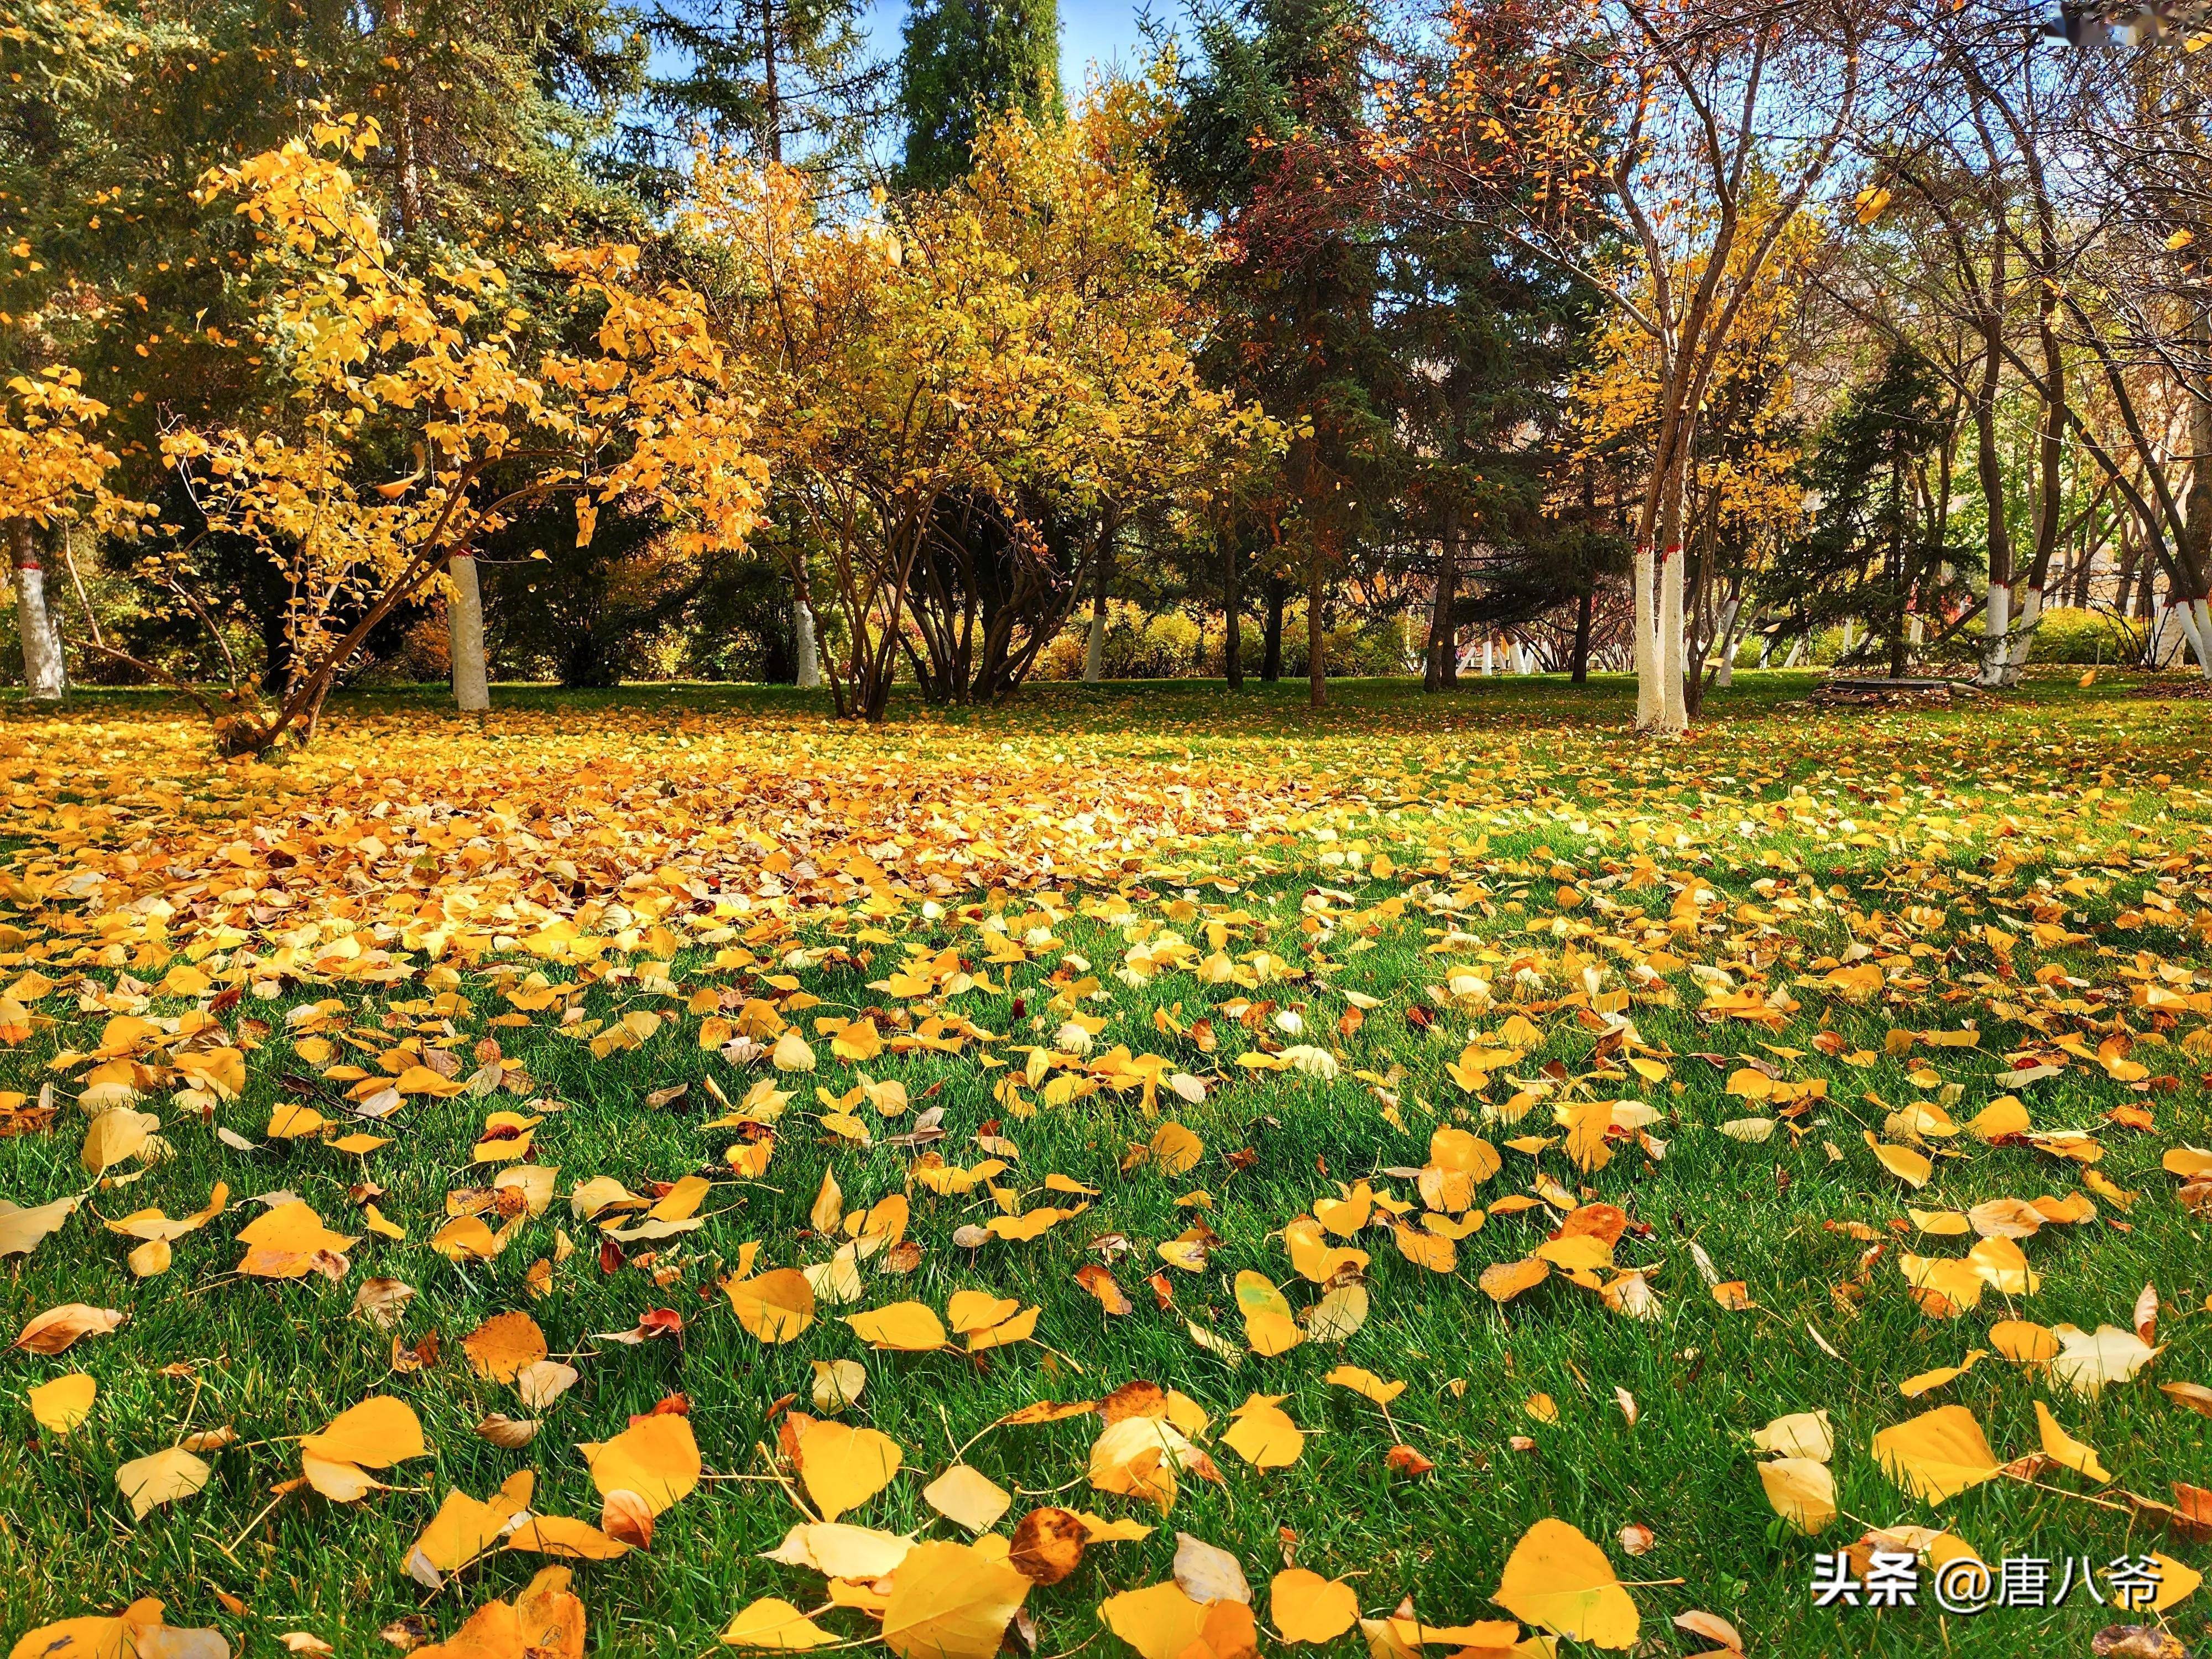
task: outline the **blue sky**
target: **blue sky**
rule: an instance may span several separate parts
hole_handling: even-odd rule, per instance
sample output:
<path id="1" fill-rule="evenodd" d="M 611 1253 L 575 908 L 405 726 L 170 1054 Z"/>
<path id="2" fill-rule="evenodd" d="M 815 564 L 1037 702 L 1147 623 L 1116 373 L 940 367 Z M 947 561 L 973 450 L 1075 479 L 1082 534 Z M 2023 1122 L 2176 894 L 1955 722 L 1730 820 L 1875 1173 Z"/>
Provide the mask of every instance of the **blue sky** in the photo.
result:
<path id="1" fill-rule="evenodd" d="M 1082 91 L 1087 66 L 1094 61 L 1135 67 L 1141 40 L 1137 22 L 1143 0 L 1060 0 L 1062 84 L 1071 100 Z M 896 52 L 906 10 L 905 0 L 876 0 L 869 13 L 871 38 L 878 53 L 887 57 Z M 1162 16 L 1172 15 L 1176 8 L 1161 2 L 1153 8 Z"/>

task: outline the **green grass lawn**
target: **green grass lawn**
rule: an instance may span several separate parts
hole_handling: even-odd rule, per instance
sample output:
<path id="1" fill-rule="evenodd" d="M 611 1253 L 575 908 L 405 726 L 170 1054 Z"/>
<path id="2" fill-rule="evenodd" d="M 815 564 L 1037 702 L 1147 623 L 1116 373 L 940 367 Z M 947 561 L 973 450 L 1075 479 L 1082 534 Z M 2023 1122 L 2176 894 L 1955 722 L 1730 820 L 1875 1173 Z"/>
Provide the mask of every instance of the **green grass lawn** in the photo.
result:
<path id="1" fill-rule="evenodd" d="M 1951 712 L 1835 712 L 1805 706 L 1811 675 L 1744 673 L 1686 742 L 1649 745 L 1625 732 L 1627 684 L 1342 683 L 1318 717 L 1300 687 L 1039 686 L 1008 708 L 902 706 L 872 731 L 837 726 L 817 701 L 777 689 L 505 690 L 481 728 L 422 694 L 363 694 L 334 706 L 323 744 L 280 766 L 216 762 L 185 714 L 150 696 L 0 719 L 0 990 L 27 969 L 55 983 L 0 1075 L 34 1126 L 0 1139 L 0 1195 L 24 1206 L 86 1193 L 84 1206 L 0 1279 L 0 1327 L 80 1301 L 130 1316 L 60 1355 L 0 1357 L 0 1636 L 159 1595 L 173 1624 L 218 1626 L 246 1654 L 305 1631 L 348 1656 L 400 1620 L 435 1639 L 544 1561 L 495 1553 L 433 1591 L 403 1570 L 444 1494 L 534 1470 L 538 1511 L 597 1520 L 600 1501 L 578 1445 L 677 1394 L 712 1478 L 660 1516 L 649 1553 L 575 1566 L 592 1653 L 699 1655 L 763 1595 L 815 1610 L 820 1575 L 760 1559 L 801 1518 L 766 1457 L 817 1360 L 857 1360 L 868 1381 L 849 1419 L 902 1449 L 900 1476 L 848 1521 L 937 1538 L 967 1536 L 921 1491 L 964 1449 L 1013 1496 L 1002 1530 L 1042 1504 L 1155 1524 L 1150 1538 L 1097 1546 L 1070 1578 L 1030 1592 L 1037 1652 L 1118 1650 L 1097 1608 L 1170 1575 L 1177 1532 L 1234 1553 L 1267 1625 L 1267 1580 L 1292 1560 L 1349 1579 L 1370 1619 L 1410 1599 L 1446 1626 L 1505 1615 L 1491 1600 L 1515 1540 L 1555 1516 L 1611 1558 L 1641 1611 L 1645 1651 L 1697 1654 L 1711 1643 L 1668 1624 L 1703 1608 L 1769 1654 L 2081 1654 L 2117 1614 L 2079 1592 L 2059 1609 L 1815 1609 L 1812 1567 L 1874 1528 L 1940 1528 L 1992 1561 L 2207 1550 L 2123 1495 L 2174 1502 L 2173 1482 L 2212 1486 L 2212 1425 L 2155 1386 L 2212 1381 L 2207 1218 L 2178 1202 L 2172 1147 L 2211 1146 L 2206 704 L 2136 680 L 2037 681 Z M 1503 1156 L 1449 1273 L 1365 1231 L 1371 1315 L 1343 1344 L 1237 1352 L 1245 1333 L 1231 1286 L 1245 1269 L 1316 1298 L 1280 1235 L 1317 1200 L 1367 1180 L 1412 1205 L 1437 1127 L 1483 1135 Z M 865 1269 L 866 1295 L 763 1346 L 719 1287 L 757 1243 L 757 1272 L 832 1253 L 809 1220 L 826 1170 L 853 1211 L 904 1191 L 921 1260 L 909 1273 Z M 1181 1390 L 1210 1412 L 1221 1481 L 1184 1477 L 1171 1513 L 1091 1487 L 1095 1417 L 985 1431 L 1043 1399 L 1092 1399 L 1136 1378 Z M 2021 1241 L 2041 1288 L 1932 1318 L 1897 1265 L 1971 1245 L 1917 1231 L 1906 1210 L 2085 1193 L 2098 1218 Z M 2036 1402 L 2103 1455 L 2104 1485 L 2061 1468 L 1919 1503 L 1871 1449 L 1881 1429 L 1964 1405 L 2002 1461 L 2036 1450 Z M 432 1249 L 489 1112 L 544 1101 L 530 1161 L 558 1169 L 557 1195 L 493 1260 L 454 1263 Z M 479 1064 L 480 1042 L 527 1068 L 525 1095 L 414 1096 L 390 1120 L 346 1118 L 349 1085 L 296 1050 L 295 1010 L 330 998 L 339 1064 L 414 1039 Z M 1899 1384 L 1987 1347 L 1992 1322 L 2130 1326 L 2138 1291 L 2162 1301 L 2155 1362 L 2087 1399 L 2001 1357 L 1915 1401 Z M 854 1064 L 815 1021 L 935 1000 L 871 988 L 918 950 L 987 969 L 991 985 L 946 1000 L 995 1041 Z M 76 1098 L 122 1016 L 219 1028 L 137 1054 L 169 1157 L 89 1175 Z M 303 1492 L 297 1437 L 373 1393 L 404 1399 L 433 1449 L 355 1506 Z M 1504 1304 L 1477 1285 L 1483 1267 L 1525 1258 L 1576 1201 L 1620 1206 L 1618 1262 L 1645 1271 L 1656 1310 L 1633 1319 L 1559 1276 Z M 871 1352 L 836 1316 L 915 1298 L 942 1311 L 952 1291 L 983 1289 L 1041 1309 L 1033 1340 L 978 1355 Z M 2013 1091 L 2038 1131 L 2091 1132 L 2092 1167 L 2028 1144 L 1934 1136 L 1935 1174 L 1909 1192 L 1869 1150 L 1917 1100 L 1963 1124 L 2006 1090 L 2009 1055 L 2060 1061 Z M 911 1180 L 924 1150 L 973 1165 L 1001 1136 L 1019 1149 L 1002 1182 L 1033 1208 L 1049 1174 L 1097 1189 L 1088 1208 L 1029 1243 L 953 1236 L 1000 1212 L 987 1192 L 938 1197 Z M 1800 1537 L 1766 1502 L 1749 1436 L 1784 1413 L 1826 1409 L 1838 1519 Z M 342 1278 L 234 1277 L 254 1196 L 286 1189 L 359 1236 Z M 1118 1044 L 1203 1081 L 1199 1104 L 1129 1091 L 1009 1100 L 1074 1012 L 1103 1019 L 1077 1085 Z M 704 1224 L 608 1268 L 568 1195 L 714 1178 Z M 578 1384 L 541 1412 L 472 1373 L 460 1341 L 489 1315 L 525 1309 Z M 700 1042 L 698 993 L 783 1004 L 818 1068 L 783 1074 Z M 186 1432 L 234 1428 L 198 1494 L 133 1518 L 118 1467 Z M 763 1077 L 794 1091 L 759 1180 L 738 1180 L 704 1124 Z M 1594 1170 L 1571 1162 L 1553 1109 L 1593 1097 L 1652 1107 L 1662 1158 L 1619 1135 Z M 612 939 L 603 977 L 519 1012 L 519 979 L 578 977 L 528 940 L 548 915 Z M 137 1279 L 102 1218 L 232 1204 Z M 1218 1443 L 1255 1392 L 1310 1432 L 1293 1465 L 1262 1472 Z M 1163 930 L 1279 968 L 1248 988 L 1170 964 L 1125 975 Z M 865 1148 L 823 1128 L 854 1079 L 897 1078 L 912 1104 Z M 1725 1091 L 1750 1060 L 1789 1084 L 1826 1082 L 1761 1144 L 1718 1131 L 1778 1115 Z M 316 921 L 324 941 L 360 931 L 394 954 L 388 984 L 318 966 L 283 937 Z M 364 1279 L 388 1276 L 416 1292 L 397 1332 L 439 1352 L 395 1375 L 392 1334 L 348 1316 Z M 246 1049 L 244 1090 L 176 1104 L 178 1048 Z M 72 1371 L 95 1377 L 90 1419 L 68 1434 L 39 1428 L 23 1396 Z M 1449 1070 L 1511 1018 L 1537 1033 L 1480 1093 Z M 314 1137 L 273 1141 L 279 1103 L 392 1144 L 353 1157 Z M 1194 1170 L 1122 1169 L 1170 1116 L 1195 1133 Z M 1705 1011 L 1718 975 L 1794 1006 L 1755 1022 Z M 1339 1363 L 1407 1385 L 1388 1416 L 1323 1378 Z M 357 837 L 341 870 L 288 886 L 301 839 Z M 981 922 L 1049 933 L 1015 967 L 988 967 Z M 1157 1247 L 1202 1221 L 1217 1240 L 1201 1273 L 1164 1263 Z M 589 1037 L 630 1012 L 662 1016 L 639 1046 L 594 1057 Z M 1299 1045 L 1329 1051 L 1334 1078 L 1239 1063 Z M 1113 1317 L 1074 1277 L 1109 1264 L 1134 1311 Z M 479 1438 L 488 1413 L 541 1420 L 520 1451 Z M 2192 1646 L 2212 1614 L 2200 1591 L 2164 1620 Z M 907 839 L 838 896 L 837 860 Z M 681 1334 L 617 1343 L 652 1309 L 683 1316 Z M 1859 1000 L 1829 977 L 1863 959 L 1883 975 Z M 424 906 L 461 889 L 483 907 L 466 924 Z M 702 895 L 646 883 L 704 860 Z M 1693 1246 L 1753 1304 L 1723 1308 Z M 933 1108 L 945 1138 L 889 1144 Z M 743 967 L 714 965 L 780 910 Z M 873 1626 L 860 1612 L 822 1615 L 845 1638 Z M 1449 991 L 1455 971 L 1486 981 L 1488 1002 Z"/>

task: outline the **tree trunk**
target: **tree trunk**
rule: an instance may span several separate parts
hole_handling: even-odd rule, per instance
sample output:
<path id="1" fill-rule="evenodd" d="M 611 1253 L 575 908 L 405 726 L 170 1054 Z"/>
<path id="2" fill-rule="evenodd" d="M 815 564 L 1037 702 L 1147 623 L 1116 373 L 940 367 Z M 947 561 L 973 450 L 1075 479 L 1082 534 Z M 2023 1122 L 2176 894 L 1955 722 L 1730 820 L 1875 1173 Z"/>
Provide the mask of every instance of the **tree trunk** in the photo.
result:
<path id="1" fill-rule="evenodd" d="M 1661 553 L 1659 563 L 1658 635 L 1654 653 L 1659 696 L 1658 730 L 1669 733 L 1686 731 L 1688 724 L 1686 696 L 1685 560 L 1682 542 L 1683 477 L 1678 468 L 1668 483 L 1661 520 Z"/>
<path id="2" fill-rule="evenodd" d="M 1265 591 L 1266 616 L 1261 678 L 1265 684 L 1279 683 L 1281 677 L 1283 621 L 1287 585 L 1285 579 L 1278 572 L 1271 571 L 1267 576 Z"/>
<path id="3" fill-rule="evenodd" d="M 2044 189 L 2039 160 L 2031 157 L 2037 203 L 2039 234 L 2037 260 L 2041 274 L 2037 329 L 2044 362 L 2044 404 L 2038 444 L 2038 500 L 2034 538 L 2027 574 L 2027 586 L 2014 623 L 2005 679 L 2016 684 L 2032 647 L 2033 633 L 2042 610 L 2050 564 L 2059 531 L 2063 493 L 2063 438 L 2069 419 L 2064 356 L 2053 322 L 2061 281 L 2054 214 Z"/>
<path id="4" fill-rule="evenodd" d="M 1327 706 L 1326 653 L 1322 600 L 1324 582 L 1324 562 L 1317 542 L 1309 556 L 1307 604 L 1310 707 L 1316 710 Z"/>
<path id="5" fill-rule="evenodd" d="M 2004 482 L 1996 440 L 1996 417 L 2001 379 L 2007 237 L 2002 226 L 1993 240 L 1990 286 L 1992 300 L 1982 313 L 1985 361 L 1974 407 L 1977 444 L 1977 471 L 1985 500 L 1988 574 L 1984 618 L 1984 647 L 1978 682 L 1985 686 L 2002 685 L 2009 678 L 2013 554 L 2006 512 Z"/>
<path id="6" fill-rule="evenodd" d="M 1104 642 L 1107 623 L 1108 592 L 1113 569 L 1117 515 L 1110 504 L 1103 508 L 1096 558 L 1094 605 L 1082 678 L 1085 684 L 1098 684 L 1103 678 Z"/>
<path id="7" fill-rule="evenodd" d="M 1241 553 L 1233 533 L 1223 535 L 1224 554 L 1223 576 L 1225 633 L 1224 642 L 1224 675 L 1229 690 L 1242 690 L 1244 681 L 1242 647 Z"/>
<path id="8" fill-rule="evenodd" d="M 1741 599 L 1729 599 L 1723 606 L 1718 631 L 1721 653 L 1719 664 L 1714 678 L 1714 688 L 1724 690 L 1732 686 L 1734 661 L 1736 647 L 1735 627 L 1741 614 Z"/>
<path id="9" fill-rule="evenodd" d="M 1890 635 L 1889 677 L 1893 679 L 1903 678 L 1905 673 L 1908 617 L 1911 603 L 1911 587 L 1903 544 L 1903 458 L 1893 453 L 1887 491 L 1888 544 L 1885 550 L 1885 569 L 1893 588 L 1893 609 Z"/>
<path id="10" fill-rule="evenodd" d="M 781 105 L 779 86 L 778 43 L 775 19 L 775 0 L 761 0 L 761 25 L 763 76 L 762 112 L 765 128 L 763 149 L 773 164 L 780 166 L 783 159 L 781 136 Z"/>
<path id="11" fill-rule="evenodd" d="M 1637 678 L 1637 728 L 1648 731 L 1658 726 L 1662 710 L 1655 659 L 1657 629 L 1656 590 L 1658 572 L 1654 546 L 1648 534 L 1639 539 L 1635 547 L 1632 574 L 1632 671 Z"/>
<path id="12" fill-rule="evenodd" d="M 803 552 L 793 560 L 793 592 L 792 612 L 794 658 L 794 683 L 799 690 L 818 690 L 823 684 L 817 624 Z"/>
<path id="13" fill-rule="evenodd" d="M 448 556 L 447 574 L 451 587 L 447 610 L 452 684 L 458 710 L 465 713 L 484 713 L 490 708 L 481 594 L 476 561 L 472 552 L 457 550 Z"/>
<path id="14" fill-rule="evenodd" d="M 67 689 L 62 643 L 58 624 L 47 599 L 42 561 L 28 520 L 19 518 L 9 521 L 9 539 L 27 693 L 33 701 L 60 701 Z"/>
<path id="15" fill-rule="evenodd" d="M 2187 568 L 2212 571 L 2212 403 L 2203 387 L 2189 398 L 2191 461 L 2191 483 L 2185 498 L 2188 540 L 2193 559 L 2183 562 Z M 2191 343 L 2201 360 L 2212 350 L 2212 310 L 2200 305 L 2192 313 L 2190 330 Z M 2212 648 L 2212 639 L 2203 633 L 2208 611 L 2202 594 L 2188 596 L 2196 602 L 2190 607 L 2197 627 L 2200 647 Z M 2208 678 L 2212 678 L 2212 663 L 2207 662 L 2205 648 L 2198 649 L 2199 665 Z"/>
<path id="16" fill-rule="evenodd" d="M 1594 587 L 1585 586 L 1578 594 L 1571 678 L 1571 683 L 1579 685 L 1587 684 L 1594 607 Z"/>
<path id="17" fill-rule="evenodd" d="M 2127 528 L 2124 520 L 2120 535 L 2118 559 L 2115 612 L 2122 617 L 2130 616 L 2134 582 L 2138 558 L 2136 539 Z"/>
<path id="18" fill-rule="evenodd" d="M 817 635 L 812 609 L 803 595 L 793 599 L 792 611 L 794 641 L 794 683 L 799 690 L 816 690 L 822 685 Z"/>
<path id="19" fill-rule="evenodd" d="M 1457 536 L 1456 509 L 1448 513 L 1442 536 L 1438 569 L 1435 581 L 1425 665 L 1424 689 L 1426 693 L 1442 692 L 1451 682 L 1455 659 L 1455 631 L 1452 622 L 1455 605 Z"/>
<path id="20" fill-rule="evenodd" d="M 1680 676 L 1683 668 L 1681 540 L 1685 472 L 1692 433 L 1692 412 L 1679 409 L 1663 411 L 1638 529 L 1632 584 L 1632 662 L 1638 679 L 1637 730 L 1672 733 L 1687 728 Z"/>
<path id="21" fill-rule="evenodd" d="M 397 201 L 402 240 L 413 238 L 422 216 L 422 169 L 416 140 L 418 120 L 410 71 L 387 58 L 386 62 L 400 70 L 396 144 L 397 170 Z M 389 21 L 392 33 L 404 40 L 412 34 L 405 0 L 398 0 L 392 6 Z"/>

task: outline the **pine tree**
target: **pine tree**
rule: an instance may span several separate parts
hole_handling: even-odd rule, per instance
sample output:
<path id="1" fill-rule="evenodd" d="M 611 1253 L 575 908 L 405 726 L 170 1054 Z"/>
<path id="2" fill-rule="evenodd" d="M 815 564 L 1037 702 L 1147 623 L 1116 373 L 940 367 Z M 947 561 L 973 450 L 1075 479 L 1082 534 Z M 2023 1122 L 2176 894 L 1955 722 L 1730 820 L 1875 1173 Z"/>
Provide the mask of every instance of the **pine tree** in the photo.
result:
<path id="1" fill-rule="evenodd" d="M 834 183 L 848 183 L 878 119 L 890 67 L 864 61 L 866 40 L 859 0 L 659 0 L 641 14 L 641 22 L 657 50 L 627 146 L 641 164 L 640 189 L 653 199 L 669 199 L 682 187 L 682 170 L 699 140 L 759 162 L 806 166 Z"/>
<path id="2" fill-rule="evenodd" d="M 1791 608 L 1806 631 L 1863 617 L 1874 639 L 1885 641 L 1889 675 L 1900 678 L 1908 666 L 1912 619 L 1945 623 L 1972 599 L 1967 579 L 1976 567 L 1972 550 L 1947 543 L 1951 428 L 1957 412 L 1944 410 L 1936 371 L 1907 345 L 1893 350 L 1875 382 L 1854 389 L 1825 428 L 1806 468 L 1807 489 L 1818 503 L 1808 531 L 1765 587 L 1769 597 Z"/>
<path id="3" fill-rule="evenodd" d="M 939 189 L 969 171 L 971 148 L 984 118 L 1012 107 L 1039 126 L 1056 125 L 1066 118 L 1058 70 L 1060 25 L 1057 0 L 915 0 L 905 22 L 896 104 L 907 130 L 901 185 L 916 190 Z"/>
<path id="4" fill-rule="evenodd" d="M 1376 46 L 1366 0 L 1217 0 L 1195 15 L 1197 58 L 1179 87 L 1183 114 L 1170 139 L 1168 173 L 1199 214 L 1221 225 L 1226 253 L 1209 289 L 1218 317 L 1207 361 L 1219 384 L 1295 422 L 1270 523 L 1264 679 L 1279 676 L 1281 617 L 1291 574 L 1303 574 L 1306 589 L 1310 697 L 1316 708 L 1325 701 L 1324 593 L 1367 524 L 1392 445 L 1393 411 L 1379 392 L 1392 378 L 1389 352 L 1377 323 L 1383 276 L 1381 194 L 1365 164 L 1366 92 Z"/>

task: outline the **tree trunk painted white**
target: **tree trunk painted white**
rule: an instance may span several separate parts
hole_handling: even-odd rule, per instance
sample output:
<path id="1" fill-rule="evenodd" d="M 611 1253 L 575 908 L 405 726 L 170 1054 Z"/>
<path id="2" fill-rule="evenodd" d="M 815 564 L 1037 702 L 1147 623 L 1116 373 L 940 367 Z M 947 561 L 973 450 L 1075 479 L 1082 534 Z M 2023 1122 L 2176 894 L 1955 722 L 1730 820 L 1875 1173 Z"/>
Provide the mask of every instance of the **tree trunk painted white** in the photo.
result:
<path id="1" fill-rule="evenodd" d="M 458 710 L 465 713 L 485 713 L 490 707 L 485 654 L 481 596 L 475 557 L 467 551 L 457 550 L 448 557 L 447 574 L 451 587 L 447 608 L 452 684 Z"/>
<path id="2" fill-rule="evenodd" d="M 9 541 L 18 629 L 21 644 L 27 692 L 33 701 L 59 701 L 66 690 L 66 674 L 59 630 L 46 597 L 43 567 L 27 522 L 19 519 L 9 523 Z"/>
<path id="3" fill-rule="evenodd" d="M 803 596 L 793 600 L 793 618 L 795 648 L 795 682 L 798 688 L 803 690 L 817 690 L 822 684 L 815 619 L 811 606 Z"/>
<path id="4" fill-rule="evenodd" d="M 2205 598 L 2200 597 L 2191 602 L 2190 607 L 2196 626 L 2200 669 L 2204 678 L 2212 679 L 2212 605 Z"/>
<path id="5" fill-rule="evenodd" d="M 2044 592 L 2040 587 L 2030 585 L 2026 587 L 2017 617 L 2011 629 L 2011 641 L 2008 653 L 2004 684 L 2016 684 L 2028 656 L 2044 605 Z"/>
<path id="6" fill-rule="evenodd" d="M 1657 566 L 1654 550 L 1648 543 L 1639 544 L 1635 550 L 1632 571 L 1632 665 L 1638 684 L 1636 726 L 1640 730 L 1650 730 L 1659 726 L 1662 712 L 1655 657 L 1657 635 Z"/>
<path id="7" fill-rule="evenodd" d="M 1688 729 L 1685 684 L 1686 667 L 1685 616 L 1685 560 L 1679 544 L 1670 547 L 1663 566 L 1660 595 L 1659 637 L 1656 652 L 1661 695 L 1661 713 L 1658 729 L 1670 733 Z"/>
<path id="8" fill-rule="evenodd" d="M 2154 599 L 2154 631 L 2156 646 L 2156 666 L 2167 669 L 2185 664 L 2192 654 L 2201 663 L 2204 658 L 2192 608 L 2185 601 L 2173 605 L 2162 599 Z M 2169 620 L 2174 624 L 2171 632 L 2166 631 L 2165 623 Z"/>
<path id="9" fill-rule="evenodd" d="M 1784 665 L 1786 670 L 1797 667 L 1802 660 L 1805 647 L 1805 638 L 1801 635 L 1794 641 Z"/>
<path id="10" fill-rule="evenodd" d="M 1492 638 L 1486 637 L 1483 641 L 1480 674 L 1484 677 L 1492 677 L 1494 673 L 1495 641 Z"/>
<path id="11" fill-rule="evenodd" d="M 1736 647 L 1735 627 L 1741 611 L 1741 600 L 1731 599 L 1723 605 L 1718 632 L 1720 645 L 1719 664 L 1714 680 L 1714 689 L 1727 689 L 1732 685 L 1734 660 Z"/>
<path id="12" fill-rule="evenodd" d="M 1842 651 L 1846 654 L 1854 648 L 1856 643 L 1855 623 L 1847 618 L 1843 626 Z"/>
<path id="13" fill-rule="evenodd" d="M 2011 647 L 2010 631 L 2011 592 L 2008 584 L 1993 580 L 1988 585 L 1985 611 L 1985 635 L 1978 683 L 1984 687 L 1995 687 L 2008 684 Z"/>

